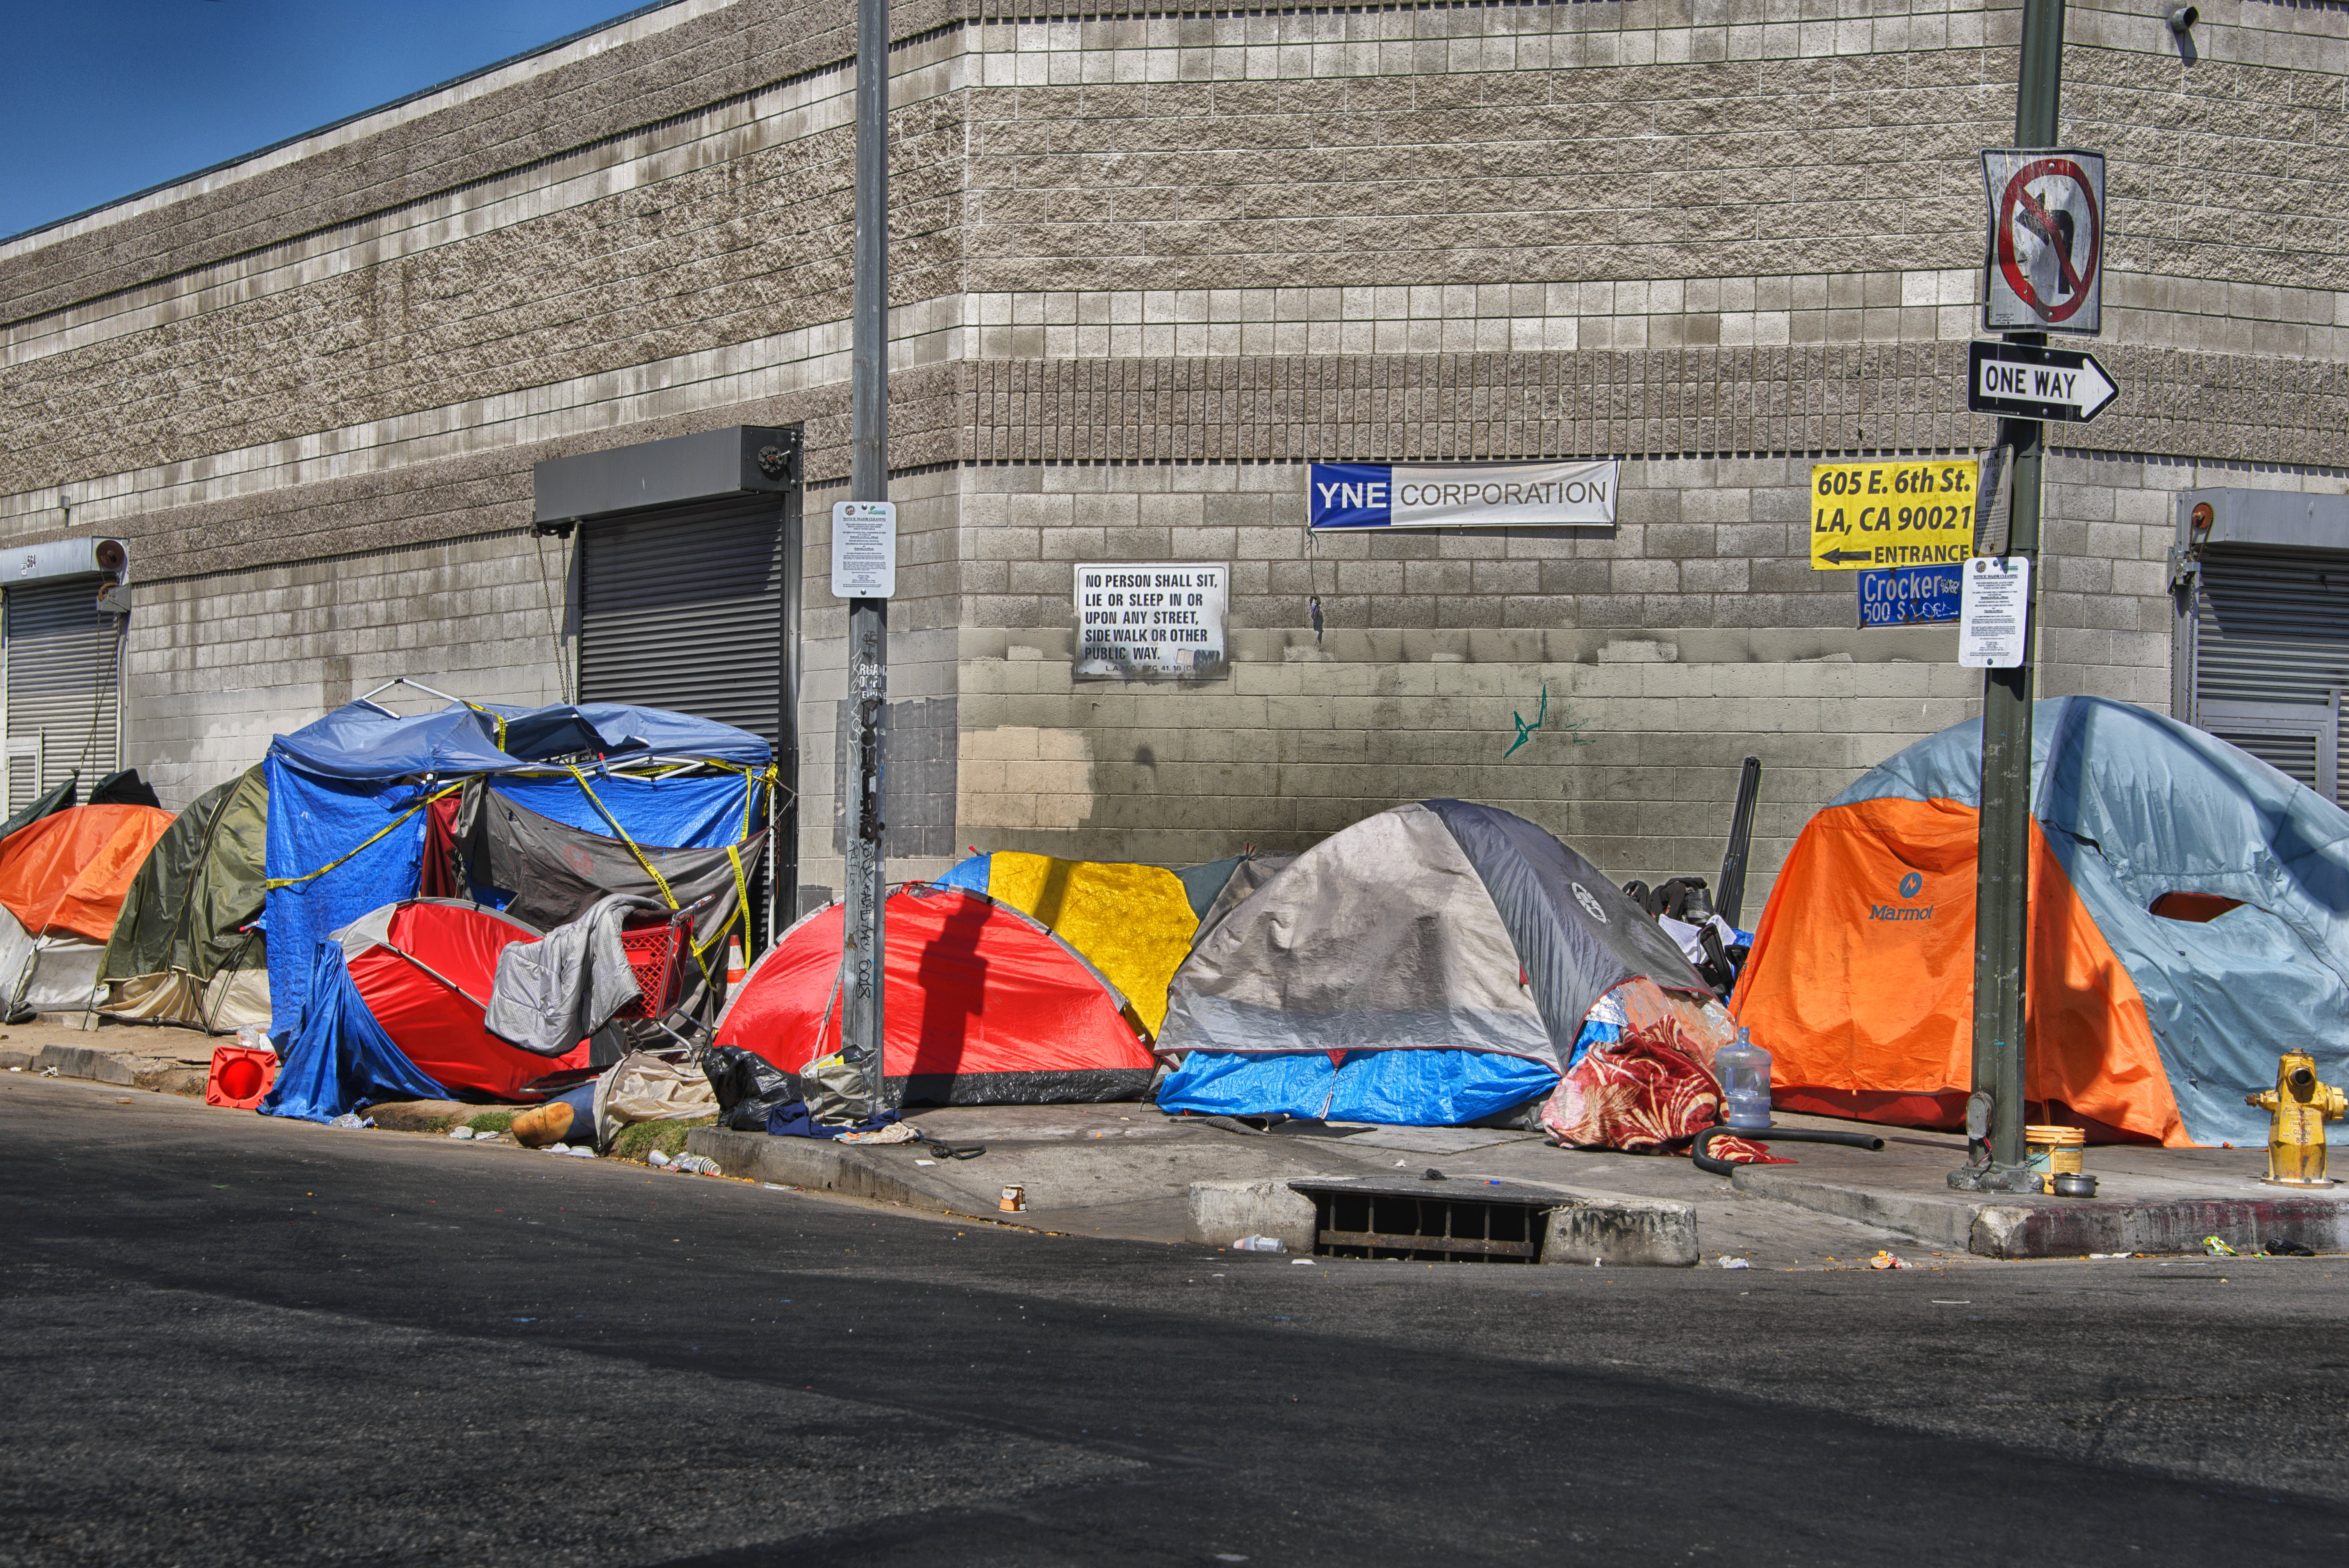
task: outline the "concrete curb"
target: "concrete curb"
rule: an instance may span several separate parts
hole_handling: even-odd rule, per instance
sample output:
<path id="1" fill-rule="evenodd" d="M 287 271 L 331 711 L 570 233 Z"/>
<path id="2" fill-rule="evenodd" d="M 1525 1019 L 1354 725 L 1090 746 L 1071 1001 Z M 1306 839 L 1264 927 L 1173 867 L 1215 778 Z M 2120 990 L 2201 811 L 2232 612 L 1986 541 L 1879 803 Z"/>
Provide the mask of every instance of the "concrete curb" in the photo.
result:
<path id="1" fill-rule="evenodd" d="M 2204 1236 L 2216 1235 L 2241 1252 L 2255 1252 L 2276 1241 L 2296 1243 L 2320 1253 L 2349 1252 L 2349 1204 L 2339 1200 L 2280 1194 L 2276 1197 L 2129 1202 L 2089 1200 L 2058 1205 L 1986 1205 L 1977 1212 L 1969 1244 L 1976 1254 L 2006 1259 L 2119 1252 L 2168 1253 L 2199 1253 Z"/>
<path id="2" fill-rule="evenodd" d="M 1512 1186 L 1557 1193 L 1559 1202 L 1549 1209 L 1540 1264 L 1692 1268 L 1700 1254 L 1695 1207 L 1688 1203 L 1513 1179 Z M 1203 1245 L 1226 1246 L 1246 1234 L 1277 1237 L 1289 1253 L 1311 1256 L 1317 1239 L 1313 1201 L 1296 1191 L 1297 1178 L 1231 1181 L 1195 1181 L 1188 1186 L 1189 1240 Z M 1389 1184 L 1392 1177 L 1334 1176 L 1310 1179 L 1309 1185 L 1320 1187 L 1353 1182 Z M 1459 1185 L 1431 1195 L 1474 1199 L 1475 1174 L 1462 1172 Z"/>
<path id="3" fill-rule="evenodd" d="M 1880 1228 L 1900 1232 L 1930 1243 L 1959 1251 L 1971 1250 L 1975 1212 L 1982 1205 L 1956 1198 L 1923 1197 L 1896 1191 L 1842 1184 L 1784 1173 L 1780 1168 L 1741 1164 L 1729 1180 L 1739 1191 Z"/>
<path id="4" fill-rule="evenodd" d="M 109 1052 L 95 1047 L 48 1045 L 33 1051 L 0 1048 L 0 1071 L 14 1066 L 29 1073 L 45 1074 L 53 1068 L 57 1077 L 163 1092 L 201 1095 L 207 1077 L 204 1070 L 178 1061 L 165 1061 L 135 1054 Z"/>
<path id="5" fill-rule="evenodd" d="M 1982 1200 L 1958 1193 L 1922 1193 L 1865 1188 L 1787 1174 L 1775 1167 L 1739 1166 L 1731 1179 L 1739 1191 L 1912 1235 L 1927 1243 L 1982 1256 L 2009 1260 L 2112 1253 L 2189 1253 L 2202 1252 L 2201 1238 L 2216 1234 L 2241 1251 L 2256 1251 L 2271 1241 L 2294 1242 L 2320 1252 L 2349 1251 L 2349 1199 L 2282 1192 L 2240 1198 L 2052 1201 Z"/>
<path id="6" fill-rule="evenodd" d="M 896 1203 L 935 1212 L 999 1220 L 1006 1218 L 999 1212 L 978 1211 L 967 1194 L 946 1183 L 926 1181 L 918 1171 L 892 1169 L 860 1148 L 813 1138 L 782 1137 L 705 1127 L 693 1130 L 687 1138 L 687 1151 L 716 1161 L 722 1174 L 753 1178 L 780 1184 Z"/>

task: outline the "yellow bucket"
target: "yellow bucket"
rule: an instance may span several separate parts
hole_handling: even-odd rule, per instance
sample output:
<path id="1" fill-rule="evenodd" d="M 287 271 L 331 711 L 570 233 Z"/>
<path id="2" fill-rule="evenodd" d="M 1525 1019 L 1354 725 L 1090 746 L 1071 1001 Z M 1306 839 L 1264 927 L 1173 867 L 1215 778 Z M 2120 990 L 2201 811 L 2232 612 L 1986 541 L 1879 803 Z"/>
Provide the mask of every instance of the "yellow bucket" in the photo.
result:
<path id="1" fill-rule="evenodd" d="M 2066 1126 L 2027 1125 L 2025 1130 L 2028 1169 L 2041 1176 L 2043 1189 L 2052 1191 L 2053 1176 L 2082 1171 L 2085 1133 L 2084 1130 Z"/>

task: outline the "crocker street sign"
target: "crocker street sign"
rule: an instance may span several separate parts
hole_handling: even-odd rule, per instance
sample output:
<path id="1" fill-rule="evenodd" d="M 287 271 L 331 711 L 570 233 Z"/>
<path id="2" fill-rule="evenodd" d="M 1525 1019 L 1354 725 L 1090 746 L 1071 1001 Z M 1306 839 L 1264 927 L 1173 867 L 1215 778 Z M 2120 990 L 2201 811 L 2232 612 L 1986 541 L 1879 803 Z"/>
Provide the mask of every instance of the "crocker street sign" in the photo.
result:
<path id="1" fill-rule="evenodd" d="M 1614 523 L 1619 465 L 1610 460 L 1433 466 L 1335 463 L 1312 463 L 1309 476 L 1309 523 L 1317 530 L 1515 526 L 1606 526 Z"/>
<path id="2" fill-rule="evenodd" d="M 2100 333 L 2101 265 L 2104 253 L 2105 160 L 2099 153 L 2064 150 L 1994 150 L 1982 152 L 1989 225 L 1985 275 L 1985 322 L 1989 330 L 2047 330 L 2094 335 Z"/>
<path id="3" fill-rule="evenodd" d="M 1978 463 L 1971 458 L 1815 464 L 1812 469 L 1810 556 L 1814 570 L 1838 571 L 1918 565 L 1944 565 L 1963 561 L 1973 555 Z"/>
<path id="4" fill-rule="evenodd" d="M 1862 628 L 1953 623 L 1960 618 L 1962 564 L 1860 571 L 1857 579 L 1858 623 Z"/>
<path id="5" fill-rule="evenodd" d="M 2086 422 L 2116 400 L 2119 391 L 2098 361 L 2086 352 L 1974 340 L 1970 346 L 1969 407 L 1971 411 L 2030 418 Z"/>

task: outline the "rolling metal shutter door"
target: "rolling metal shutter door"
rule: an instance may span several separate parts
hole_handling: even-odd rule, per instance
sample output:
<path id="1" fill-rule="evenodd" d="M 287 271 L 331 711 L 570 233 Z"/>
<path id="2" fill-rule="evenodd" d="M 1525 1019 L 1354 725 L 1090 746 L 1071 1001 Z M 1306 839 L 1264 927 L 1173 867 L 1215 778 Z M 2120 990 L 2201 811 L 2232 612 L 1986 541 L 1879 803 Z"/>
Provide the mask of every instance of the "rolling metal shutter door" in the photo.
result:
<path id="1" fill-rule="evenodd" d="M 2283 552 L 2212 549 L 2205 552 L 2196 593 L 2193 683 L 2194 723 L 2340 801 L 2344 797 L 2340 754 L 2340 707 L 2349 686 L 2349 557 Z"/>
<path id="2" fill-rule="evenodd" d="M 585 524 L 581 530 L 579 700 L 630 703 L 680 711 L 731 725 L 767 738 L 783 758 L 792 749 L 783 695 L 787 666 L 781 497 L 763 496 L 688 506 Z"/>
<path id="3" fill-rule="evenodd" d="M 95 607 L 99 580 L 82 577 L 8 586 L 5 594 L 5 714 L 8 809 L 19 809 L 78 769 L 85 789 L 119 767 L 117 663 L 121 619 L 99 614 Z"/>

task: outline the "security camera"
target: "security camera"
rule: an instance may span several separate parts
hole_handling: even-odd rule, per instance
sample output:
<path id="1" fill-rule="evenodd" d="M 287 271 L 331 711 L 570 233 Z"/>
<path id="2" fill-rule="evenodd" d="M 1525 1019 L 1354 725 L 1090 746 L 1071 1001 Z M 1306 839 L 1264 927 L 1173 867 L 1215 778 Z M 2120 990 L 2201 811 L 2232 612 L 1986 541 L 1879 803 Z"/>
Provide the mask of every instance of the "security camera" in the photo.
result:
<path id="1" fill-rule="evenodd" d="M 2183 36 L 2189 33 L 2199 19 L 2199 8 L 2189 5 L 2176 7 L 2168 12 L 2166 18 L 2167 24 L 2173 33 Z"/>

